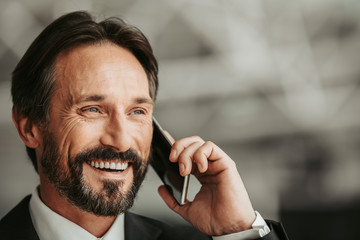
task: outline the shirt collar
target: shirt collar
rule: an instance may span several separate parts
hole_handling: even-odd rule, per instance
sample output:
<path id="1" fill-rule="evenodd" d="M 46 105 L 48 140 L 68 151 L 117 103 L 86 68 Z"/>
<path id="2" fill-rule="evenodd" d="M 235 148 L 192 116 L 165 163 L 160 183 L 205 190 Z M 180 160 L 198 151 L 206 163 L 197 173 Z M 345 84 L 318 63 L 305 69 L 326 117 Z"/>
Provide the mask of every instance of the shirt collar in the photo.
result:
<path id="1" fill-rule="evenodd" d="M 89 240 L 95 240 L 99 239 L 104 240 L 124 239 L 124 215 L 122 214 L 117 217 L 113 224 L 104 236 L 100 238 L 97 238 L 78 225 L 65 218 L 53 211 L 44 204 L 41 200 L 39 196 L 37 188 L 33 192 L 32 196 L 30 200 L 29 209 L 33 224 L 38 235 L 41 240 L 49 239 L 56 240 L 61 240 L 65 239 L 70 240 L 84 239 Z"/>

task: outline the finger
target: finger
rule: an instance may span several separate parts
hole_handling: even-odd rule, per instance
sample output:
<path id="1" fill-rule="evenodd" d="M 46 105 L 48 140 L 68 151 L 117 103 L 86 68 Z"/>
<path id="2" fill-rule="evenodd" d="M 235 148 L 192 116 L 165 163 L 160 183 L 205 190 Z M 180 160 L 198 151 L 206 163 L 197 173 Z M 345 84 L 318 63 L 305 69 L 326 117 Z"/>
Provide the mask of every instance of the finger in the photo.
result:
<path id="1" fill-rule="evenodd" d="M 210 141 L 207 141 L 201 146 L 196 154 L 198 155 L 198 154 L 205 158 L 209 160 L 214 161 L 222 159 L 226 156 L 227 157 L 226 153 L 223 152 L 217 145 Z M 198 157 L 200 157 L 199 155 Z"/>
<path id="2" fill-rule="evenodd" d="M 196 163 L 197 167 L 199 173 L 204 173 L 208 170 L 209 164 L 209 158 L 214 150 L 214 144 L 210 143 L 212 142 L 207 141 L 198 148 L 193 154 L 194 163 Z"/>
<path id="3" fill-rule="evenodd" d="M 179 167 L 180 173 L 182 176 L 186 176 L 190 174 L 193 168 L 193 162 L 197 163 L 196 162 L 194 159 L 194 154 L 202 144 L 202 142 L 193 142 L 193 143 L 186 147 L 180 154 L 178 158 Z"/>
<path id="4" fill-rule="evenodd" d="M 194 154 L 194 159 L 197 164 L 198 167 L 200 172 L 203 173 L 210 170 L 209 174 L 217 173 L 222 170 L 229 168 L 234 168 L 234 163 L 228 155 L 224 152 L 215 144 L 210 141 L 206 141 L 201 147 L 200 146 Z M 208 169 L 210 165 L 209 164 L 209 160 L 211 163 L 212 169 Z M 235 169 L 236 171 L 236 166 Z"/>
<path id="5" fill-rule="evenodd" d="M 169 160 L 172 162 L 176 162 L 178 159 L 178 157 L 184 149 L 190 145 L 195 142 L 199 142 L 204 143 L 204 140 L 197 136 L 193 136 L 193 137 L 184 138 L 177 141 L 173 144 L 170 155 Z"/>

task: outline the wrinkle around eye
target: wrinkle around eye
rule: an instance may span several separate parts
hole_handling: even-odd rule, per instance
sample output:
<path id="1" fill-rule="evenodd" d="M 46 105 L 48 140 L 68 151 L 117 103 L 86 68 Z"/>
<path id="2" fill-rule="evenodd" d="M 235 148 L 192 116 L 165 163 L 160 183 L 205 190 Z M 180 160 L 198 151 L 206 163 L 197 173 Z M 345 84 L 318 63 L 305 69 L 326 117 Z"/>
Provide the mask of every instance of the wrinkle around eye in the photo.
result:
<path id="1" fill-rule="evenodd" d="M 70 133 L 76 126 L 82 122 L 83 122 L 83 119 L 72 115 L 73 114 L 66 114 L 61 116 L 61 121 L 63 124 L 62 128 L 61 126 L 61 132 L 62 130 L 63 134 Z"/>

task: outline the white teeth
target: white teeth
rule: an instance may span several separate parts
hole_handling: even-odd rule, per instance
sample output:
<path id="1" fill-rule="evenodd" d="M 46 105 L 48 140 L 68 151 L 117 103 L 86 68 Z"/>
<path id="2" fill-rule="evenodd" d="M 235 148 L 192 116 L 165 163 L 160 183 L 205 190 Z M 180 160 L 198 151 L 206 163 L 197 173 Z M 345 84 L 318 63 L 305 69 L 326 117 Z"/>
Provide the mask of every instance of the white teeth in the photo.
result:
<path id="1" fill-rule="evenodd" d="M 110 169 L 116 169 L 116 166 L 114 162 L 113 161 L 110 165 Z"/>
<path id="2" fill-rule="evenodd" d="M 128 167 L 128 162 L 105 162 L 105 163 L 102 161 L 92 161 L 91 160 L 90 165 L 98 169 L 104 169 L 119 170 L 123 171 L 124 170 Z"/>
<path id="3" fill-rule="evenodd" d="M 128 167 L 128 163 L 127 162 L 125 163 L 118 163 L 116 167 L 117 170 L 124 170 Z"/>
<path id="4" fill-rule="evenodd" d="M 121 170 L 121 165 L 122 165 L 119 161 L 116 165 L 116 170 Z"/>

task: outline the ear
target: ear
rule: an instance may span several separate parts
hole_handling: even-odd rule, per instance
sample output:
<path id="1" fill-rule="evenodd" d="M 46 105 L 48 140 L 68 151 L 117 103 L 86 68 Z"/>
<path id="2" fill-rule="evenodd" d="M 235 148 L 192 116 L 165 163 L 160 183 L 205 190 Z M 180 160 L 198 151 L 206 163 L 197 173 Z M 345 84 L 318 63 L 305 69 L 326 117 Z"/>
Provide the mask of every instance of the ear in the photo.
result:
<path id="1" fill-rule="evenodd" d="M 25 144 L 27 146 L 34 149 L 38 147 L 40 145 L 42 137 L 41 132 L 38 126 L 30 121 L 28 118 L 16 113 L 13 111 L 12 115 L 12 119 L 17 129 L 19 135 L 22 140 Z"/>

